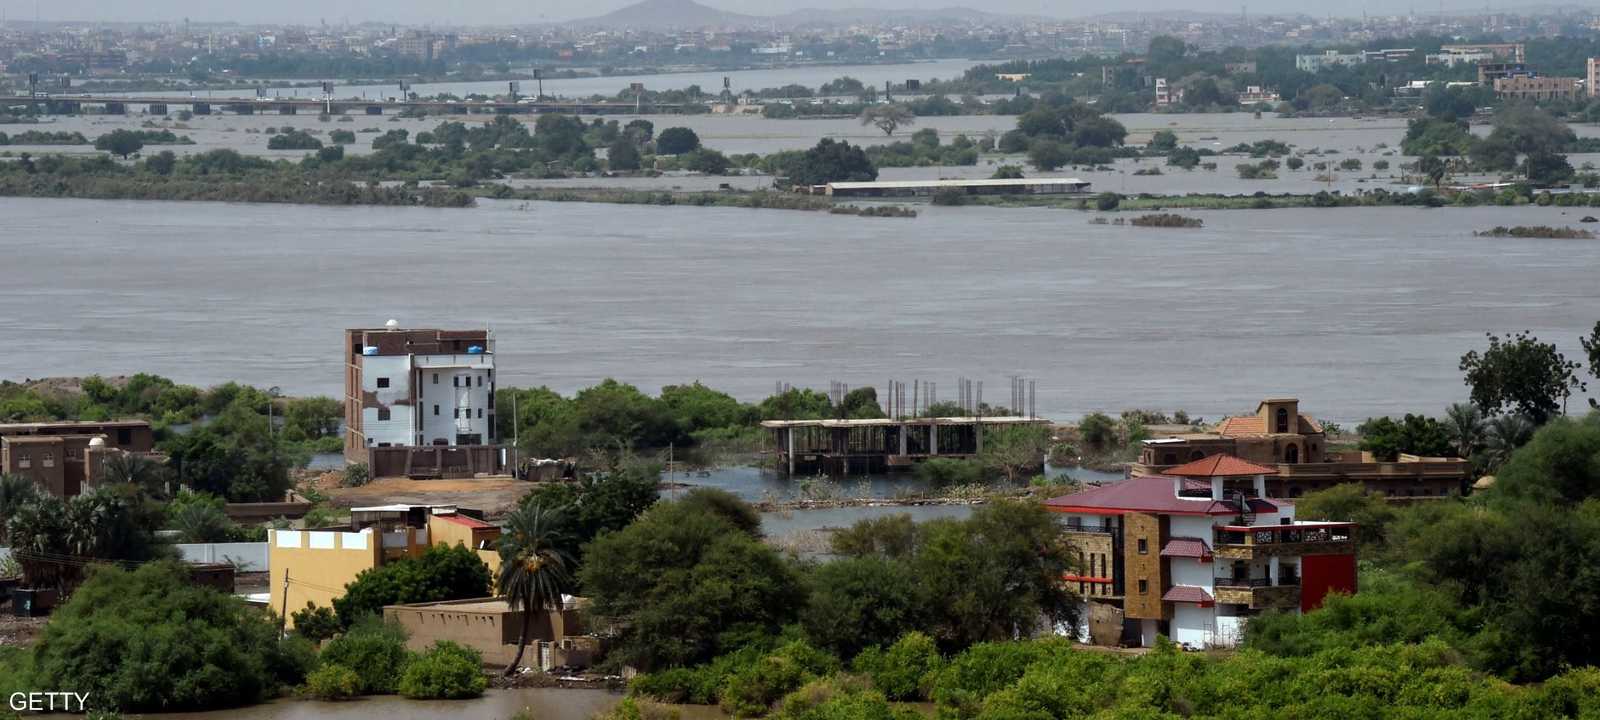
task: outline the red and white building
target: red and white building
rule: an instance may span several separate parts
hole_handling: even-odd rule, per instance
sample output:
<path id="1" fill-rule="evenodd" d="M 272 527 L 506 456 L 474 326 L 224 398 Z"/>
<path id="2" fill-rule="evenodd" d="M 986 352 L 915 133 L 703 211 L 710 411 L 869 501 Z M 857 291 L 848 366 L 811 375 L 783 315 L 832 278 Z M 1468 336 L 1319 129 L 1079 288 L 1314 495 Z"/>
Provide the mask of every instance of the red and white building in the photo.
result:
<path id="1" fill-rule="evenodd" d="M 1047 508 L 1063 515 L 1067 538 L 1080 552 L 1080 572 L 1064 579 L 1085 598 L 1084 620 L 1076 632 L 1086 642 L 1151 646 L 1159 634 L 1189 648 L 1224 647 L 1238 643 L 1248 619 L 1270 609 L 1298 612 L 1319 608 L 1328 593 L 1356 591 L 1356 524 L 1348 522 L 1298 519 L 1292 501 L 1267 496 L 1267 478 L 1277 470 L 1220 454 L 1165 469 L 1161 475 L 1137 477 L 1046 501 Z"/>

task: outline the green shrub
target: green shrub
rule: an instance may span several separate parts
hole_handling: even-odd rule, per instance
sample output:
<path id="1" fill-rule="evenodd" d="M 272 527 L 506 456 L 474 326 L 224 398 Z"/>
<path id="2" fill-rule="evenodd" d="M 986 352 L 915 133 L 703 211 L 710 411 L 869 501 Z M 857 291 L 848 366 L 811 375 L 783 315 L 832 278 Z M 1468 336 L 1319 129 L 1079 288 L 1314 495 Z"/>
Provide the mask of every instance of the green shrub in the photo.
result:
<path id="1" fill-rule="evenodd" d="M 833 674 L 840 668 L 838 660 L 826 652 L 818 649 L 801 640 L 794 640 L 782 646 L 772 653 L 737 669 L 724 680 L 718 697 L 721 708 L 736 717 L 753 717 L 765 715 L 773 703 L 812 679 Z"/>
<path id="2" fill-rule="evenodd" d="M 859 678 L 848 676 L 836 676 L 810 682 L 785 696 L 770 717 L 776 720 L 913 720 L 922 716 L 915 711 L 905 708 L 892 708 L 884 695 Z"/>
<path id="3" fill-rule="evenodd" d="M 320 642 L 334 637 L 342 628 L 335 613 L 329 607 L 319 607 L 308 601 L 305 608 L 291 613 L 295 634 L 312 642 Z"/>
<path id="4" fill-rule="evenodd" d="M 892 700 L 907 701 L 926 699 L 929 679 L 944 665 L 934 640 L 922 633 L 912 631 L 885 650 L 871 648 L 858 655 L 853 664 L 855 670 L 870 677 L 874 686 Z"/>
<path id="5" fill-rule="evenodd" d="M 326 663 L 306 677 L 306 691 L 310 696 L 322 700 L 337 700 L 348 699 L 359 695 L 360 679 L 354 671 L 342 665 L 334 663 Z"/>
<path id="6" fill-rule="evenodd" d="M 477 651 L 449 641 L 439 641 L 433 647 L 411 660 L 404 668 L 398 686 L 400 694 L 410 699 L 462 699 L 476 697 L 482 694 L 487 685 L 481 656 Z"/>
<path id="7" fill-rule="evenodd" d="M 1096 208 L 1101 211 L 1108 211 L 1115 210 L 1120 204 L 1121 196 L 1116 193 L 1109 192 L 1105 192 L 1099 194 L 1096 198 Z"/>
<path id="8" fill-rule="evenodd" d="M 333 604 L 342 624 L 349 626 L 365 615 L 378 615 L 386 605 L 464 599 L 484 596 L 489 592 L 491 578 L 487 567 L 474 550 L 459 544 L 451 546 L 432 545 L 419 557 L 400 559 L 361 572 L 346 588 L 345 595 L 334 600 Z"/>
<path id="9" fill-rule="evenodd" d="M 916 466 L 915 472 L 917 477 L 935 487 L 944 487 L 985 483 L 987 476 L 983 464 L 974 460 L 947 458 L 930 458 Z"/>
<path id="10" fill-rule="evenodd" d="M 363 486 L 369 482 L 370 478 L 368 465 L 365 463 L 352 463 L 345 467 L 341 481 L 341 486 L 346 487 L 358 487 Z"/>
<path id="11" fill-rule="evenodd" d="M 410 656 L 405 647 L 406 634 L 398 625 L 385 623 L 375 616 L 370 616 L 353 625 L 346 633 L 328 643 L 321 654 L 322 662 L 342 665 L 354 671 L 358 678 L 359 694 L 392 694 L 396 692 L 401 674 Z"/>
<path id="12" fill-rule="evenodd" d="M 677 710 L 659 705 L 655 703 L 629 697 L 624 699 L 611 709 L 595 716 L 594 720 L 679 720 L 680 714 Z M 526 720 L 539 720 L 530 714 Z M 518 720 L 520 714 L 512 719 Z"/>
<path id="13" fill-rule="evenodd" d="M 934 192 L 931 198 L 931 204 L 942 206 L 957 206 L 966 204 L 967 200 L 967 195 L 963 190 L 956 188 L 941 188 Z"/>

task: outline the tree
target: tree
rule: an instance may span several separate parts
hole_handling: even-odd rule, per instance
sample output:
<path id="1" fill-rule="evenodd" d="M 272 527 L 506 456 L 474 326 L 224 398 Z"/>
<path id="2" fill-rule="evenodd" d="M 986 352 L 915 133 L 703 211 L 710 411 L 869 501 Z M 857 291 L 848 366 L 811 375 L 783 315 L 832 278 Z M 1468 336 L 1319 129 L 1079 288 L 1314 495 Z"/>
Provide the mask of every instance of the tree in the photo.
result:
<path id="1" fill-rule="evenodd" d="M 1388 529 L 1398 515 L 1395 507 L 1380 493 L 1367 493 L 1360 483 L 1341 483 L 1320 491 L 1313 492 L 1296 500 L 1296 517 L 1302 520 L 1352 522 L 1358 523 L 1361 554 L 1364 559 L 1372 559 L 1385 548 Z"/>
<path id="2" fill-rule="evenodd" d="M 694 131 L 685 127 L 671 127 L 661 131 L 656 138 L 656 149 L 658 154 L 669 155 L 677 155 L 690 152 L 700 147 L 701 143 L 700 139 Z"/>
<path id="3" fill-rule="evenodd" d="M 654 136 L 654 125 L 651 121 L 641 118 L 635 118 L 622 127 L 623 133 L 632 139 L 637 144 L 642 145 L 652 140 Z"/>
<path id="4" fill-rule="evenodd" d="M 1547 151 L 1537 151 L 1526 154 L 1522 166 L 1523 173 L 1530 182 L 1542 185 L 1554 185 L 1566 182 L 1572 179 L 1576 172 L 1565 156 L 1561 154 Z"/>
<path id="5" fill-rule="evenodd" d="M 841 181 L 876 181 L 878 174 L 877 169 L 861 148 L 842 141 L 836 141 L 831 138 L 823 138 L 817 145 L 801 154 L 797 163 L 786 169 L 789 182 L 798 186 L 819 185 Z"/>
<path id="6" fill-rule="evenodd" d="M 1101 412 L 1093 412 L 1083 418 L 1078 427 L 1078 435 L 1091 449 L 1102 450 L 1109 446 L 1117 437 L 1116 424 L 1113 419 Z"/>
<path id="7" fill-rule="evenodd" d="M 1153 134 L 1152 138 L 1147 145 L 1151 150 L 1160 153 L 1168 153 L 1178 147 L 1178 138 L 1175 132 L 1168 130 L 1159 130 Z"/>
<path id="8" fill-rule="evenodd" d="M 596 618 L 622 628 L 612 655 L 620 662 L 646 671 L 706 661 L 757 638 L 768 637 L 793 620 L 805 594 L 796 570 L 750 530 L 743 529 L 714 507 L 741 503 L 727 495 L 727 502 L 701 503 L 700 497 L 720 494 L 703 489 L 690 492 L 683 500 L 658 503 L 623 530 L 599 536 L 588 548 L 580 579 Z"/>
<path id="9" fill-rule="evenodd" d="M 871 125 L 884 132 L 886 136 L 891 136 L 899 126 L 915 124 L 916 117 L 907 106 L 896 104 L 871 105 L 863 110 L 859 118 L 860 124 L 864 126 Z"/>
<path id="10" fill-rule="evenodd" d="M 1492 492 L 1493 497 L 1565 507 L 1573 507 L 1589 499 L 1600 498 L 1600 414 L 1592 414 L 1583 420 L 1564 418 L 1557 419 L 1540 428 L 1527 443 L 1513 453 L 1508 462 L 1498 470 Z"/>
<path id="11" fill-rule="evenodd" d="M 1029 144 L 1027 153 L 1030 163 L 1040 170 L 1048 172 L 1056 170 L 1069 162 L 1070 158 L 1067 152 L 1060 142 L 1046 139 L 1038 139 Z"/>
<path id="12" fill-rule="evenodd" d="M 1016 165 L 1006 164 L 998 167 L 991 176 L 991 179 L 1024 179 L 1024 174 L 1022 168 Z"/>
<path id="13" fill-rule="evenodd" d="M 1025 474 L 1041 469 L 1050 441 L 1048 428 L 1036 425 L 1011 425 L 984 428 L 983 447 L 977 459 L 987 467 L 1002 474 L 1008 482 L 1015 483 Z"/>
<path id="14" fill-rule="evenodd" d="M 41 687 L 70 687 L 87 694 L 94 706 L 126 712 L 170 712 L 234 707 L 262 702 L 283 687 L 299 685 L 314 658 L 302 639 L 280 641 L 272 615 L 250 608 L 228 594 L 192 582 L 188 570 L 176 562 L 149 563 L 131 572 L 107 566 L 93 568 L 89 577 L 54 614 L 34 650 L 31 681 Z"/>
<path id="15" fill-rule="evenodd" d="M 1486 426 L 1484 440 L 1484 466 L 1487 471 L 1493 472 L 1510 460 L 1515 451 L 1527 443 L 1533 436 L 1536 426 L 1525 417 L 1513 414 L 1508 414 L 1491 419 Z"/>
<path id="16" fill-rule="evenodd" d="M 1485 433 L 1484 416 L 1478 407 L 1469 403 L 1454 403 L 1447 408 L 1444 424 L 1445 431 L 1451 440 L 1456 456 L 1462 458 L 1471 458 L 1482 447 Z"/>
<path id="17" fill-rule="evenodd" d="M 144 162 L 146 169 L 159 176 L 170 176 L 176 165 L 176 156 L 171 150 L 164 150 L 160 153 L 145 158 Z"/>
<path id="18" fill-rule="evenodd" d="M 1600 379 L 1600 321 L 1598 321 L 1588 337 L 1580 338 L 1580 343 L 1587 355 L 1589 372 L 1595 379 Z"/>
<path id="19" fill-rule="evenodd" d="M 95 140 L 94 149 L 121 156 L 124 160 L 144 147 L 144 142 L 142 134 L 136 131 L 120 129 L 100 136 Z"/>
<path id="20" fill-rule="evenodd" d="M 607 148 L 607 167 L 613 171 L 634 171 L 640 169 L 640 155 L 637 147 L 631 139 L 620 138 Z M 668 134 L 664 131 L 663 138 Z"/>
<path id="21" fill-rule="evenodd" d="M 892 559 L 903 559 L 912 556 L 920 542 L 920 530 L 909 514 L 904 513 L 860 520 L 851 526 L 834 533 L 830 540 L 830 548 L 835 555 L 848 558 L 877 557 Z"/>
<path id="22" fill-rule="evenodd" d="M 890 644 L 906 633 L 923 627 L 923 614 L 927 599 L 923 597 L 919 580 L 907 564 L 880 557 L 868 556 L 831 561 L 817 566 L 807 578 L 808 597 L 799 617 L 809 642 L 842 658 L 851 658 L 867 647 Z"/>
<path id="23" fill-rule="evenodd" d="M 1450 454 L 1452 450 L 1449 434 L 1444 426 L 1435 419 L 1407 413 L 1399 423 L 1387 417 L 1369 419 L 1357 428 L 1357 432 L 1361 437 L 1360 448 L 1369 451 L 1380 461 L 1394 462 L 1401 453 L 1424 456 L 1441 456 Z"/>
<path id="24" fill-rule="evenodd" d="M 507 598 L 509 609 L 522 612 L 517 653 L 503 673 L 508 676 L 517 671 L 520 665 L 535 613 L 560 612 L 562 608 L 562 596 L 571 590 L 573 583 L 571 571 L 573 559 L 561 546 L 563 513 L 556 508 L 524 504 L 510 514 L 506 522 L 499 549 L 501 562 L 496 584 L 497 592 Z"/>
<path id="25" fill-rule="evenodd" d="M 317 439 L 337 436 L 344 408 L 340 402 L 330 397 L 306 397 L 287 400 L 283 415 L 283 433 L 290 439 Z"/>
<path id="26" fill-rule="evenodd" d="M 1528 332 L 1496 336 L 1488 333 L 1489 346 L 1483 353 L 1473 349 L 1461 357 L 1460 366 L 1465 382 L 1471 389 L 1471 401 L 1487 414 L 1497 414 L 1508 408 L 1540 426 L 1563 411 L 1565 402 L 1574 390 L 1583 391 L 1586 387 L 1576 374 L 1580 364 L 1567 360 L 1553 344 L 1540 342 Z"/>
<path id="27" fill-rule="evenodd" d="M 483 659 L 478 651 L 447 640 L 439 640 L 432 647 L 409 660 L 401 672 L 397 687 L 399 694 L 409 699 L 462 699 L 479 697 L 489 684 L 482 671 Z"/>
<path id="28" fill-rule="evenodd" d="M 1439 189 L 1448 172 L 1448 165 L 1435 154 L 1427 154 L 1418 159 L 1417 170 L 1419 174 L 1425 176 L 1434 185 L 1436 190 Z"/>
<path id="29" fill-rule="evenodd" d="M 181 493 L 168 504 L 166 510 L 168 527 L 178 532 L 180 541 L 188 543 L 214 543 L 231 541 L 239 531 L 236 524 L 226 515 L 224 503 L 221 498 L 201 493 L 186 491 Z"/>
<path id="30" fill-rule="evenodd" d="M 1150 41 L 1147 54 L 1149 61 L 1152 65 L 1162 65 L 1182 62 L 1187 54 L 1187 47 L 1182 39 L 1168 35 L 1153 36 Z"/>
<path id="31" fill-rule="evenodd" d="M 1301 90 L 1296 100 L 1296 105 L 1303 105 L 1304 109 L 1324 110 L 1336 107 L 1344 101 L 1344 93 L 1336 86 L 1324 83 L 1312 86 Z"/>
<path id="32" fill-rule="evenodd" d="M 8 536 L 6 527 L 10 520 L 24 507 L 32 504 L 38 500 L 41 494 L 38 485 L 30 478 L 22 475 L 8 474 L 0 474 L 0 542 L 4 542 Z"/>
<path id="33" fill-rule="evenodd" d="M 458 544 L 453 546 L 431 545 L 421 556 L 402 558 L 362 571 L 345 588 L 345 596 L 334 599 L 333 604 L 342 625 L 348 628 L 364 616 L 381 614 L 383 607 L 389 605 L 454 600 L 481 597 L 490 590 L 491 578 L 488 568 L 473 550 Z"/>
<path id="34" fill-rule="evenodd" d="M 684 169 L 709 175 L 724 175 L 732 165 L 731 161 L 722 153 L 718 151 L 702 147 L 683 155 L 683 165 Z"/>

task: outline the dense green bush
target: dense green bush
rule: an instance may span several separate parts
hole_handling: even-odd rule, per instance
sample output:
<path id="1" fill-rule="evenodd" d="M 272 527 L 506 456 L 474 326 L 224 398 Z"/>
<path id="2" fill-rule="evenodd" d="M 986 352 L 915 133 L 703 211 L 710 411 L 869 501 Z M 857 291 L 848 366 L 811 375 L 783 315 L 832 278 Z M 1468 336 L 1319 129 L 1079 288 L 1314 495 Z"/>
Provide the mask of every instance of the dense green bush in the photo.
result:
<path id="1" fill-rule="evenodd" d="M 320 642 L 334 637 L 342 628 L 334 611 L 326 606 L 317 606 L 308 600 L 305 608 L 291 613 L 295 634 L 313 642 Z"/>
<path id="2" fill-rule="evenodd" d="M 150 563 L 133 572 L 99 566 L 65 604 L 57 610 L 34 649 L 30 677 L 32 688 L 67 688 L 89 693 L 93 705 L 129 712 L 195 710 L 254 704 L 302 681 L 313 659 L 302 644 L 279 641 L 275 621 L 226 594 L 191 582 L 186 568 L 176 563 Z"/>
<path id="3" fill-rule="evenodd" d="M 402 558 L 361 572 L 346 588 L 344 596 L 335 599 L 333 604 L 342 625 L 348 627 L 365 615 L 378 615 L 386 605 L 441 601 L 482 597 L 489 593 L 491 578 L 487 567 L 475 551 L 459 544 L 454 546 L 432 545 L 419 557 Z"/>
<path id="4" fill-rule="evenodd" d="M 771 653 L 738 668 L 724 679 L 718 698 L 721 708 L 736 717 L 752 717 L 764 715 L 777 700 L 813 679 L 832 674 L 840 668 L 836 658 L 801 641 L 791 641 Z"/>
<path id="5" fill-rule="evenodd" d="M 944 487 L 979 484 L 983 484 L 989 476 L 982 463 L 967 459 L 945 458 L 931 458 L 916 465 L 915 476 L 935 487 Z"/>
<path id="6" fill-rule="evenodd" d="M 487 686 L 487 679 L 483 671 L 482 657 L 477 651 L 450 641 L 439 641 L 431 648 L 416 656 L 405 666 L 398 684 L 399 694 L 412 699 L 464 699 L 480 696 Z"/>
<path id="7" fill-rule="evenodd" d="M 857 655 L 853 663 L 853 670 L 870 678 L 873 685 L 892 701 L 912 701 L 928 699 L 928 691 L 932 676 L 943 667 L 943 660 L 933 639 L 920 632 L 911 632 L 886 649 L 871 647 Z"/>
<path id="8" fill-rule="evenodd" d="M 349 668 L 357 675 L 359 694 L 392 694 L 396 692 L 401 674 L 410 656 L 405 646 L 406 636 L 404 630 L 397 625 L 385 623 L 375 616 L 369 616 L 348 629 L 344 634 L 328 642 L 321 654 L 323 664 L 336 664 Z"/>
<path id="9" fill-rule="evenodd" d="M 306 692 L 312 697 L 322 700 L 339 700 L 352 698 L 359 695 L 360 679 L 356 673 L 345 666 L 333 663 L 325 663 L 306 677 Z"/>
<path id="10" fill-rule="evenodd" d="M 836 676 L 812 681 L 785 696 L 770 716 L 776 720 L 917 720 L 921 714 L 909 708 L 891 706 L 885 697 L 861 679 L 848 676 Z"/>

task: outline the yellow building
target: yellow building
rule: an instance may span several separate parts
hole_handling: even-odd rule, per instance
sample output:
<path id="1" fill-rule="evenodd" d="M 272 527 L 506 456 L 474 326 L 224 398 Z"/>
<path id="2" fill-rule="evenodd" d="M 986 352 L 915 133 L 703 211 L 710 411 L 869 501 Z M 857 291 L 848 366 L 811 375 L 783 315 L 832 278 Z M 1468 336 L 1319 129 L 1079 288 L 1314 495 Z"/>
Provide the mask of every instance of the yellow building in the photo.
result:
<path id="1" fill-rule="evenodd" d="M 421 556 L 431 545 L 464 545 L 475 550 L 494 576 L 499 564 L 496 549 L 500 528 L 459 512 L 455 507 L 383 506 L 352 509 L 352 529 L 270 530 L 267 539 L 271 609 L 284 615 L 286 626 L 292 627 L 291 613 L 305 608 L 307 603 L 330 608 L 334 599 L 344 595 L 345 587 L 362 572 L 400 558 Z"/>

